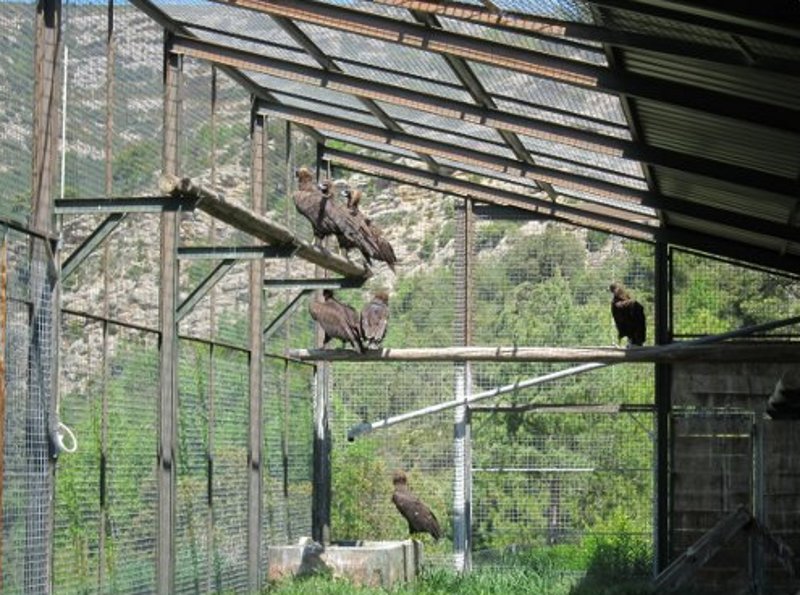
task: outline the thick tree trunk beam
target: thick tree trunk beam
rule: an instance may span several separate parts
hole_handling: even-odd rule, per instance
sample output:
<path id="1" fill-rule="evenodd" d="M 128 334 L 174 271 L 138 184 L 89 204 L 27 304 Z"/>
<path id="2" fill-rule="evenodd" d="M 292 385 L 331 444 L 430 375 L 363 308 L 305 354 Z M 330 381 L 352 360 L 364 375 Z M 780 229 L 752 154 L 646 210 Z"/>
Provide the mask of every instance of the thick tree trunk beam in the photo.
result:
<path id="1" fill-rule="evenodd" d="M 249 234 L 271 245 L 280 246 L 291 246 L 295 248 L 297 256 L 331 271 L 353 278 L 366 279 L 370 274 L 369 270 L 341 256 L 318 248 L 296 236 L 288 229 L 271 221 L 265 217 L 257 214 L 246 208 L 227 202 L 218 194 L 194 183 L 191 179 L 168 175 L 162 175 L 159 181 L 159 187 L 162 193 L 174 196 L 182 196 L 196 199 L 196 207 L 223 222 Z"/>
<path id="2" fill-rule="evenodd" d="M 599 347 L 573 348 L 541 347 L 454 347 L 432 348 L 389 348 L 361 353 L 345 349 L 295 349 L 287 350 L 287 357 L 304 361 L 397 361 L 420 362 L 459 362 L 476 361 L 499 362 L 542 362 L 653 363 L 698 362 L 726 363 L 739 362 L 770 362 L 791 363 L 800 362 L 800 343 L 781 342 L 777 343 L 754 342 L 750 343 L 726 343 L 706 345 L 676 343 L 664 346 L 625 348 Z"/>

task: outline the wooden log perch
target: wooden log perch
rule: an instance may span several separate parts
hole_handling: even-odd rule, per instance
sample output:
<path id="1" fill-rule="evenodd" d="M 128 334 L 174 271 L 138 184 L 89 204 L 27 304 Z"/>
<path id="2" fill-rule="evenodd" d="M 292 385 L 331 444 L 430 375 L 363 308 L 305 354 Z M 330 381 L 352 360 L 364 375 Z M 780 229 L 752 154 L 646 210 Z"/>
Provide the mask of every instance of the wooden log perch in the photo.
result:
<path id="1" fill-rule="evenodd" d="M 341 256 L 318 248 L 299 238 L 290 230 L 270 220 L 247 209 L 226 201 L 218 194 L 194 183 L 191 179 L 163 174 L 159 180 L 159 187 L 162 193 L 172 196 L 180 196 L 196 199 L 196 207 L 223 222 L 249 234 L 269 244 L 279 246 L 291 246 L 295 248 L 297 256 L 324 268 L 352 278 L 365 279 L 370 275 L 369 270 Z"/>
<path id="2" fill-rule="evenodd" d="M 779 343 L 754 342 L 750 343 L 729 343 L 694 345 L 677 343 L 663 346 L 628 348 L 597 347 L 575 348 L 533 347 L 454 347 L 432 348 L 389 348 L 361 353 L 345 349 L 287 349 L 287 357 L 305 361 L 378 361 L 455 362 L 477 361 L 496 362 L 551 362 L 646 363 L 701 362 L 725 363 L 742 362 L 777 362 L 781 363 L 800 362 L 800 343 L 783 342 Z"/>

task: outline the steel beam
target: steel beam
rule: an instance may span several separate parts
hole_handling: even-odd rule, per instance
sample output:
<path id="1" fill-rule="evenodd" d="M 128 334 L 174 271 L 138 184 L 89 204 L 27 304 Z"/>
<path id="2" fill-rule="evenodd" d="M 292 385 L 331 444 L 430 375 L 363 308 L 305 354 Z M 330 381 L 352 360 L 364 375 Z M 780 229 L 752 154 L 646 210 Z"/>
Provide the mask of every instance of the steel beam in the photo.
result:
<path id="1" fill-rule="evenodd" d="M 473 198 L 480 201 L 504 207 L 514 207 L 539 216 L 575 225 L 582 219 L 581 225 L 604 231 L 612 229 L 617 233 L 638 239 L 652 240 L 653 235 L 657 228 L 657 221 L 651 217 L 619 209 L 609 208 L 602 212 L 579 206 L 556 203 L 540 198 L 519 194 L 500 188 L 490 187 L 463 179 L 452 177 L 360 155 L 348 153 L 337 149 L 326 148 L 325 157 L 343 167 L 441 192 L 453 194 L 463 198 Z"/>
<path id="2" fill-rule="evenodd" d="M 423 151 L 457 161 L 478 164 L 489 169 L 494 169 L 540 182 L 545 182 L 613 199 L 632 202 L 653 208 L 698 218 L 715 221 L 734 227 L 772 237 L 794 241 L 797 237 L 799 228 L 682 199 L 662 195 L 655 192 L 638 190 L 587 176 L 539 166 L 525 164 L 514 160 L 438 141 L 421 138 L 331 116 L 322 116 L 310 110 L 285 106 L 262 104 L 262 109 L 266 112 L 276 114 L 287 119 L 319 128 L 347 134 L 373 141 L 399 146 L 414 151 Z"/>
<path id="3" fill-rule="evenodd" d="M 55 213 L 60 215 L 79 214 L 125 213 L 156 213 L 173 212 L 178 210 L 189 211 L 194 209 L 194 200 L 181 197 L 172 197 L 155 196 L 151 197 L 113 198 L 79 199 L 55 199 Z"/>
<path id="4" fill-rule="evenodd" d="M 198 285 L 176 309 L 176 322 L 180 322 L 196 305 L 221 279 L 236 264 L 236 260 L 232 259 L 225 259 L 216 266 Z"/>
<path id="5" fill-rule="evenodd" d="M 297 309 L 301 303 L 301 298 L 309 294 L 314 290 L 310 289 L 301 289 L 289 302 L 273 320 L 265 327 L 263 332 L 264 338 L 264 342 L 268 341 L 272 336 L 283 324 Z"/>
<path id="6" fill-rule="evenodd" d="M 326 71 L 217 44 L 184 37 L 176 37 L 172 47 L 174 51 L 219 64 L 225 64 L 354 95 L 358 97 L 382 101 L 507 132 L 521 134 L 635 161 L 689 172 L 714 179 L 737 183 L 747 187 L 795 197 L 800 191 L 798 181 L 752 169 L 724 163 L 700 156 L 649 146 L 645 144 L 503 111 L 491 106 L 459 101 L 341 73 Z"/>
<path id="7" fill-rule="evenodd" d="M 114 231 L 126 216 L 126 213 L 113 213 L 106 218 L 64 261 L 61 268 L 61 281 L 66 280 L 105 239 Z"/>
<path id="8" fill-rule="evenodd" d="M 591 4 L 635 12 L 643 15 L 672 20 L 695 26 L 700 26 L 732 34 L 758 38 L 778 43 L 796 46 L 800 37 L 800 31 L 796 26 L 798 15 L 795 3 L 785 3 L 782 12 L 776 2 L 760 3 L 746 2 L 739 5 L 749 8 L 748 14 L 736 10 L 736 4 L 731 10 L 724 3 L 694 3 L 685 1 L 665 0 L 648 0 L 644 2 L 628 0 L 591 0 Z"/>
<path id="9" fill-rule="evenodd" d="M 617 30 L 589 24 L 506 10 L 496 11 L 461 2 L 432 0 L 372 0 L 376 3 L 422 12 L 426 12 L 449 18 L 529 35 L 540 39 L 565 43 L 575 40 L 607 44 L 624 49 L 642 50 L 735 66 L 750 67 L 754 64 L 737 49 L 707 44 L 697 40 L 678 39 L 631 31 Z M 796 62 L 768 57 L 760 57 L 755 65 L 760 69 L 792 75 L 797 72 Z M 595 48 L 584 46 L 585 50 L 590 51 Z M 641 12 L 639 4 L 635 11 Z"/>
<path id="10" fill-rule="evenodd" d="M 449 54 L 466 59 L 549 79 L 575 86 L 620 95 L 628 95 L 746 121 L 783 130 L 800 131 L 800 111 L 795 108 L 739 97 L 733 101 L 730 95 L 685 84 L 628 72 L 622 73 L 600 66 L 447 31 L 428 29 L 420 25 L 336 5 L 307 0 L 213 0 L 219 3 L 250 9 L 259 12 L 293 19 L 439 54 Z"/>
<path id="11" fill-rule="evenodd" d="M 355 288 L 361 287 L 366 279 L 360 278 L 333 278 L 329 279 L 264 279 L 264 287 L 273 288 L 290 288 L 306 290 L 338 289 Z"/>
<path id="12" fill-rule="evenodd" d="M 177 251 L 178 257 L 183 260 L 196 260 L 225 259 L 244 260 L 272 258 L 287 258 L 292 256 L 296 250 L 292 247 L 264 245 L 266 246 L 180 246 Z"/>

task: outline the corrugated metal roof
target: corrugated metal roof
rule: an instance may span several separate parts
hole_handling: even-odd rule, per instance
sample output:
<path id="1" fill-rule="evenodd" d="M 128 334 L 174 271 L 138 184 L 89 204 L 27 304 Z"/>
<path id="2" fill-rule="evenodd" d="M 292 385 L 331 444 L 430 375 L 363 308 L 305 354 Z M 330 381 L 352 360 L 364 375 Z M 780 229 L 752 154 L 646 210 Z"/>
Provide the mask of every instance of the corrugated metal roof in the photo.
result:
<path id="1" fill-rule="evenodd" d="M 463 172 L 498 180 L 522 197 L 546 188 L 549 199 L 570 204 L 569 221 L 595 221 L 596 226 L 639 238 L 665 237 L 666 241 L 800 273 L 800 252 L 792 234 L 800 231 L 800 4 L 791 0 L 762 3 L 689 3 L 677 0 L 370 0 L 228 0 L 180 2 L 136 0 L 172 31 L 201 41 L 174 45 L 178 51 L 241 71 L 266 93 L 277 114 L 315 129 L 318 136 L 344 145 L 335 155 L 368 153 L 379 160 L 370 171 L 391 171 L 390 165 L 404 159 L 436 172 L 438 183 Z M 244 55 L 219 48 L 246 50 Z"/>

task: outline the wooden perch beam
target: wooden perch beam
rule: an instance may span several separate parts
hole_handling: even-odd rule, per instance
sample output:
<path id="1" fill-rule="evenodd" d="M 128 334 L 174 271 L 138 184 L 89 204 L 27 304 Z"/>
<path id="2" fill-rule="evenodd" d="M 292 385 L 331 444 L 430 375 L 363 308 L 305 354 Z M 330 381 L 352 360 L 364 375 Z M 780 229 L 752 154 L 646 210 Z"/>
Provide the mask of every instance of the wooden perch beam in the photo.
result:
<path id="1" fill-rule="evenodd" d="M 754 343 L 729 343 L 710 345 L 673 344 L 665 346 L 631 348 L 627 349 L 598 347 L 576 348 L 529 347 L 467 347 L 387 349 L 368 351 L 362 354 L 347 349 L 322 350 L 292 349 L 287 351 L 288 357 L 304 361 L 380 361 L 453 362 L 480 361 L 503 362 L 551 362 L 646 363 L 701 362 L 729 363 L 734 362 L 800 362 L 800 343 L 770 343 L 758 342 Z"/>
<path id="2" fill-rule="evenodd" d="M 371 274 L 368 270 L 341 256 L 322 250 L 299 238 L 288 229 L 243 207 L 227 202 L 219 195 L 194 183 L 190 179 L 164 174 L 159 181 L 159 189 L 165 194 L 196 199 L 196 207 L 221 221 L 272 245 L 293 247 L 297 256 L 322 267 L 349 277 L 365 280 Z"/>

